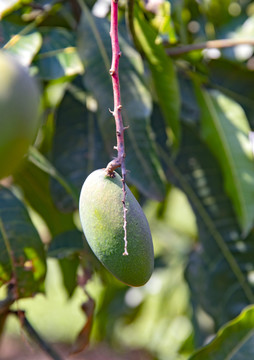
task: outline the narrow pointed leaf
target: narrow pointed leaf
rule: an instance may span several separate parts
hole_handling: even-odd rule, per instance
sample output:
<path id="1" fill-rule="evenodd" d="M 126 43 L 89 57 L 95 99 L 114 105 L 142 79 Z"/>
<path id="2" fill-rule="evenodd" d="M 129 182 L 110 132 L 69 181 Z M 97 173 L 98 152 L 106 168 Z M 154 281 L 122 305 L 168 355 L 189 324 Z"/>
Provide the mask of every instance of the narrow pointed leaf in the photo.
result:
<path id="1" fill-rule="evenodd" d="M 190 357 L 190 360 L 251 360 L 254 356 L 254 349 L 253 345 L 254 339 L 254 310 L 253 305 L 245 310 L 235 319 L 228 323 L 219 330 L 215 338 L 210 343 Z"/>
<path id="2" fill-rule="evenodd" d="M 46 267 L 44 247 L 36 230 L 31 221 L 27 211 L 21 201 L 16 198 L 11 191 L 2 187 L 0 189 L 0 286 L 11 281 L 14 285 L 19 298 L 30 296 L 40 290 L 45 276 Z"/>
<path id="3" fill-rule="evenodd" d="M 64 214 L 59 211 L 56 207 L 51 196 L 50 189 L 50 176 L 44 171 L 39 167 L 30 161 L 26 159 L 23 164 L 19 169 L 14 175 L 15 182 L 22 190 L 24 194 L 26 200 L 33 209 L 40 215 L 47 225 L 52 235 L 55 236 L 60 233 L 73 229 L 75 226 L 73 222 L 73 218 L 72 214 Z"/>
<path id="4" fill-rule="evenodd" d="M 209 93 L 197 85 L 196 90 L 197 97 L 201 110 L 201 126 L 202 136 L 219 162 L 224 176 L 226 190 L 232 201 L 243 231 L 247 234 L 253 226 L 254 214 L 254 177 L 253 158 L 249 138 L 250 128 L 244 112 L 240 106 L 232 100 L 218 92 L 213 92 Z"/>
<path id="5" fill-rule="evenodd" d="M 227 195 L 223 186 L 222 175 L 219 165 L 207 147 L 200 139 L 192 128 L 183 125 L 182 141 L 177 158 L 171 158 L 169 150 L 164 143 L 158 143 L 158 147 L 167 177 L 175 185 L 185 192 L 196 215 L 200 245 L 192 252 L 186 272 L 186 276 L 191 290 L 192 300 L 200 306 L 214 319 L 216 328 L 238 315 L 243 308 L 254 302 L 253 286 L 251 280 L 251 273 L 254 269 L 253 260 L 254 253 L 253 238 L 253 231 L 245 240 L 241 235 L 241 231 L 236 219 L 232 204 Z M 159 134 L 162 128 L 158 124 L 161 118 L 157 116 L 155 120 L 157 126 L 158 140 L 165 141 L 166 137 Z"/>
<path id="6" fill-rule="evenodd" d="M 126 166 L 129 171 L 128 175 L 128 179 L 134 184 L 146 195 L 155 199 L 162 199 L 165 193 L 164 185 L 162 180 L 160 167 L 157 156 L 154 150 L 154 144 L 151 137 L 149 118 L 151 111 L 151 98 L 149 92 L 144 83 L 142 61 L 138 54 L 120 34 L 119 38 L 122 55 L 120 60 L 119 71 L 121 90 L 122 103 L 123 107 L 122 111 L 124 124 L 130 128 L 125 132 L 126 146 Z M 114 120 L 108 109 L 113 107 L 112 83 L 109 73 L 111 54 L 111 45 L 109 33 L 109 22 L 104 19 L 100 19 L 92 16 L 88 9 L 84 8 L 79 30 L 78 43 L 79 52 L 86 69 L 84 80 L 86 88 L 92 92 L 98 102 L 100 114 L 100 127 L 110 155 L 113 156 L 112 150 L 114 145 L 116 145 L 116 138 Z"/>
<path id="7" fill-rule="evenodd" d="M 145 54 L 147 60 L 150 68 L 153 81 L 159 105 L 160 105 L 167 124 L 169 125 L 174 135 L 174 140 L 177 144 L 179 142 L 180 130 L 179 118 L 180 110 L 180 97 L 178 84 L 173 62 L 166 54 L 164 46 L 156 43 L 157 33 L 145 19 L 143 14 L 136 8 L 134 22 L 135 33 L 141 48 Z"/>

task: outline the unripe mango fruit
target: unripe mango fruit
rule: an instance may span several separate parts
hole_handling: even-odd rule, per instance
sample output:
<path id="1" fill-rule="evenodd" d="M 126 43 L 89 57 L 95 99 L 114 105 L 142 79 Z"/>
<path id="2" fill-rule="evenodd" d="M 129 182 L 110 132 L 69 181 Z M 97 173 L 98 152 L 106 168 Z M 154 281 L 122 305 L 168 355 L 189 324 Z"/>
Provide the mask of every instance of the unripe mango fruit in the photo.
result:
<path id="1" fill-rule="evenodd" d="M 0 179 L 9 175 L 15 170 L 20 163 L 30 144 L 34 141 L 39 125 L 39 102 L 40 98 L 39 91 L 34 79 L 29 74 L 26 68 L 21 65 L 15 58 L 2 50 L 0 53 Z"/>
<path id="2" fill-rule="evenodd" d="M 80 196 L 79 208 L 82 227 L 88 243 L 94 253 L 104 266 L 118 279 L 128 285 L 133 286 L 142 286 L 148 281 L 152 273 L 154 265 L 154 256 L 152 238 L 148 223 L 141 207 L 126 184 L 126 189 L 127 225 L 128 256 L 123 256 L 124 249 L 123 210 L 123 206 L 122 202 L 123 196 L 121 177 L 116 173 L 114 178 L 107 176 L 104 169 L 100 169 L 93 172 L 88 176 L 83 185 Z"/>

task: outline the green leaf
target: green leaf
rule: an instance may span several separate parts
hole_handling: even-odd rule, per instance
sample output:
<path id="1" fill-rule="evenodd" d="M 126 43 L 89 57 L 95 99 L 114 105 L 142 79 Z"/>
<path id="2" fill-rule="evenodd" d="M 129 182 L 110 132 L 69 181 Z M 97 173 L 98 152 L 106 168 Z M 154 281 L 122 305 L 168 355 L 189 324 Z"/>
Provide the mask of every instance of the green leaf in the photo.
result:
<path id="1" fill-rule="evenodd" d="M 31 146 L 29 149 L 28 158 L 28 160 L 32 162 L 34 164 L 39 168 L 51 176 L 59 182 L 66 191 L 67 193 L 71 195 L 76 204 L 78 204 L 79 200 L 79 193 L 75 187 L 70 183 L 61 175 L 50 161 L 34 147 Z"/>
<path id="2" fill-rule="evenodd" d="M 0 20 L 6 15 L 12 11 L 22 5 L 20 4 L 24 2 L 20 0 L 7 0 L 9 1 L 4 0 L 0 0 Z M 30 0 L 25 1 L 28 3 L 29 1 Z"/>
<path id="3" fill-rule="evenodd" d="M 233 203 L 243 231 L 247 234 L 253 226 L 254 214 L 254 204 L 253 200 L 254 194 L 254 174 L 252 154 L 248 136 L 249 136 L 250 128 L 243 110 L 239 105 L 229 98 L 218 92 L 213 92 L 209 93 L 198 85 L 196 89 L 197 98 L 201 109 L 201 128 L 202 136 L 219 162 L 225 179 L 225 188 Z"/>
<path id="4" fill-rule="evenodd" d="M 75 229 L 75 230 L 68 231 L 60 234 L 53 238 L 49 246 L 48 251 L 48 256 L 53 257 L 58 259 L 62 274 L 64 286 L 70 298 L 71 297 L 77 285 L 77 272 L 80 261 L 81 255 L 83 258 L 87 255 L 86 252 L 89 247 L 87 243 L 84 239 L 83 234 L 79 231 Z"/>
<path id="5" fill-rule="evenodd" d="M 52 162 L 55 167 L 70 184 L 77 189 L 78 194 L 86 177 L 93 171 L 99 168 L 105 168 L 109 159 L 107 157 L 105 153 L 104 146 L 98 123 L 97 114 L 88 110 L 85 103 L 80 101 L 80 95 L 86 96 L 82 89 L 77 87 L 75 94 L 67 91 L 58 109 L 56 116 L 55 134 L 53 138 L 52 155 Z M 77 204 L 61 185 L 58 181 L 52 179 L 51 184 L 52 196 L 57 207 L 64 212 L 72 211 L 77 208 Z"/>
<path id="6" fill-rule="evenodd" d="M 248 119 L 253 129 L 254 123 L 254 91 L 252 86 L 254 79 L 254 72 L 246 67 L 247 66 L 241 64 L 232 62 L 224 59 L 218 59 L 215 61 L 211 61 L 208 63 L 209 73 L 209 78 L 212 85 L 213 86 L 223 92 L 239 103 L 245 111 Z"/>
<path id="7" fill-rule="evenodd" d="M 42 170 L 36 165 L 30 161 L 25 160 L 22 165 L 19 169 L 14 175 L 15 183 L 20 186 L 24 194 L 26 200 L 35 211 L 43 218 L 47 225 L 52 235 L 53 236 L 71 229 L 75 228 L 72 214 L 64 214 L 59 211 L 55 206 L 52 199 L 50 192 L 50 178 L 48 174 Z"/>
<path id="8" fill-rule="evenodd" d="M 161 108 L 166 121 L 173 133 L 173 138 L 177 145 L 179 143 L 180 131 L 179 117 L 180 107 L 180 97 L 178 84 L 176 75 L 175 73 L 173 61 L 168 57 L 162 44 L 157 44 L 156 41 L 157 34 L 149 23 L 145 19 L 143 14 L 136 7 L 135 11 L 134 24 L 135 31 L 139 44 L 147 59 L 151 72 L 153 83 L 156 93 L 158 102 Z"/>
<path id="9" fill-rule="evenodd" d="M 200 139 L 193 128 L 183 125 L 182 142 L 176 158 L 170 157 L 170 152 L 166 150 L 165 144 L 158 143 L 158 147 L 167 177 L 173 184 L 185 192 L 196 215 L 200 244 L 191 254 L 186 272 L 186 276 L 191 289 L 192 301 L 196 303 L 202 308 L 214 319 L 216 328 L 238 315 L 244 307 L 254 302 L 254 298 L 251 275 L 254 268 L 253 264 L 254 248 L 253 242 L 254 236 L 253 232 L 246 238 L 242 237 L 231 202 L 227 196 L 223 185 L 220 167 L 206 145 Z M 155 120 L 159 132 L 161 128 L 157 125 L 161 119 L 157 116 Z M 158 135 L 161 142 L 166 136 Z"/>
<path id="10" fill-rule="evenodd" d="M 191 356 L 189 360 L 251 360 L 254 356 L 254 347 L 253 349 L 254 335 L 253 331 L 254 325 L 254 307 L 252 306 L 246 309 L 236 318 L 221 328 L 218 332 L 215 338 L 207 345 L 201 349 Z"/>
<path id="11" fill-rule="evenodd" d="M 80 59 L 75 46 L 75 38 L 74 33 L 63 28 L 55 28 L 48 30 L 42 31 L 43 39 L 43 43 L 41 49 L 34 62 L 34 64 L 38 69 L 39 73 L 39 77 L 44 80 L 50 80 L 73 76 L 78 74 L 82 74 L 84 70 Z"/>
<path id="12" fill-rule="evenodd" d="M 46 269 L 45 254 L 43 245 L 37 232 L 31 221 L 27 211 L 21 201 L 17 199 L 11 191 L 2 187 L 0 189 L 0 286 L 7 283 L 12 282 L 16 288 L 17 293 L 19 298 L 30 296 L 41 290 L 45 275 Z"/>
<path id="13" fill-rule="evenodd" d="M 120 62 L 119 74 L 120 78 L 122 103 L 123 107 L 122 112 L 125 125 L 130 127 L 125 133 L 126 147 L 126 166 L 129 171 L 128 178 L 131 182 L 137 186 L 139 190 L 149 197 L 161 200 L 165 193 L 164 185 L 162 179 L 160 166 L 154 148 L 154 144 L 152 139 L 149 118 L 151 111 L 151 97 L 144 83 L 143 74 L 143 67 L 141 59 L 137 52 L 124 39 L 120 34 L 120 44 L 122 55 Z M 113 107 L 112 84 L 109 73 L 111 53 L 111 45 L 109 33 L 109 22 L 104 19 L 100 19 L 92 16 L 88 9 L 84 8 L 79 29 L 78 44 L 78 48 L 86 69 L 84 80 L 86 88 L 93 93 L 98 103 L 100 114 L 100 128 L 107 146 L 108 153 L 112 156 L 112 148 L 116 144 L 114 120 L 108 109 Z"/>
<path id="14" fill-rule="evenodd" d="M 63 284 L 66 290 L 69 297 L 71 297 L 73 294 L 77 286 L 77 272 L 80 262 L 78 256 L 78 254 L 70 259 L 69 258 L 59 259 L 59 263 L 62 275 L 63 280 Z"/>
<path id="15" fill-rule="evenodd" d="M 6 50 L 13 55 L 15 55 L 21 63 L 25 66 L 29 66 L 31 63 L 33 59 L 40 49 L 42 44 L 42 37 L 40 33 L 38 32 L 32 32 L 32 33 L 25 35 L 17 35 L 13 38 L 11 40 L 5 47 Z"/>
<path id="16" fill-rule="evenodd" d="M 48 248 L 48 256 L 60 259 L 62 259 L 70 257 L 76 254 L 85 250 L 84 242 L 82 233 L 80 231 L 76 230 L 72 230 L 59 234 L 58 236 L 54 237 Z"/>

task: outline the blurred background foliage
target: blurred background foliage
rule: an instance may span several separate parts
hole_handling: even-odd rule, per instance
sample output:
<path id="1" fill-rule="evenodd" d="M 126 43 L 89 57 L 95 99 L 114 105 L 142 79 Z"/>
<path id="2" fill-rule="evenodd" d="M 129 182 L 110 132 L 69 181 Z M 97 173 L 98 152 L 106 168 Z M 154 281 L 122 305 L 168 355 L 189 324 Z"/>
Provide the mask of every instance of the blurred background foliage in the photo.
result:
<path id="1" fill-rule="evenodd" d="M 79 192 L 86 177 L 95 169 L 105 167 L 114 155 L 115 135 L 114 120 L 108 109 L 113 107 L 112 86 L 109 71 L 111 59 L 110 27 L 110 2 L 106 0 L 0 0 L 0 45 L 2 50 L 13 54 L 37 80 L 41 90 L 41 124 L 36 141 L 18 170 L 10 177 L 1 181 L 0 198 L 0 214 L 4 227 L 12 230 L 11 252 L 14 257 L 23 252 L 28 261 L 38 261 L 32 277 L 20 267 L 16 275 L 18 283 L 13 285 L 13 260 L 6 248 L 4 236 L 0 234 L 0 332 L 13 335 L 20 335 L 21 324 L 16 311 L 24 309 L 26 319 L 40 335 L 50 342 L 68 343 L 74 353 L 104 342 L 114 351 L 122 353 L 134 349 L 144 349 L 147 359 L 170 360 L 198 359 L 250 359 L 254 357 L 253 340 L 254 231 L 254 166 L 249 135 L 254 123 L 254 54 L 254 3 L 249 0 L 134 0 L 119 1 L 119 32 L 122 55 L 120 62 L 120 76 L 124 124 L 129 127 L 125 137 L 127 154 L 128 184 L 145 211 L 151 228 L 155 250 L 155 271 L 149 282 L 141 288 L 130 288 L 117 281 L 98 262 L 91 252 L 81 231 L 77 209 Z M 18 302 L 13 299 L 13 286 L 18 288 Z M 30 253 L 25 249 L 29 239 Z M 22 232 L 17 225 L 17 220 L 21 222 Z"/>

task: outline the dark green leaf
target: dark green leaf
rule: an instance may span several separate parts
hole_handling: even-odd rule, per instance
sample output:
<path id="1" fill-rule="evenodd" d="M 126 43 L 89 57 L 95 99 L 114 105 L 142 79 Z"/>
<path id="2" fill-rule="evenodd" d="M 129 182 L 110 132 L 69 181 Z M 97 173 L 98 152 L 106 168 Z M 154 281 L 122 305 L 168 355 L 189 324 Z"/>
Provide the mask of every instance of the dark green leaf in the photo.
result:
<path id="1" fill-rule="evenodd" d="M 59 212 L 56 208 L 51 197 L 49 186 L 50 182 L 50 178 L 48 174 L 43 171 L 37 166 L 31 162 L 26 160 L 23 165 L 19 170 L 14 176 L 16 183 L 21 187 L 26 199 L 32 208 L 43 218 L 47 225 L 53 237 L 62 232 L 75 228 L 72 215 L 73 214 L 64 214 Z"/>
<path id="2" fill-rule="evenodd" d="M 48 251 L 48 256 L 50 257 L 54 257 L 60 259 L 68 258 L 69 257 L 80 252 L 85 250 L 83 236 L 82 238 L 82 233 L 77 230 L 72 230 L 60 234 L 53 239 L 49 246 Z"/>
<path id="3" fill-rule="evenodd" d="M 160 173 L 161 169 L 154 149 L 154 145 L 151 136 L 149 118 L 151 111 L 151 98 L 147 88 L 144 84 L 143 75 L 143 68 L 141 59 L 136 51 L 120 35 L 120 45 L 122 53 L 119 70 L 123 108 L 123 117 L 125 125 L 130 127 L 125 133 L 126 145 L 126 165 L 129 172 L 128 177 L 132 183 L 136 185 L 140 191 L 149 197 L 162 200 L 165 190 Z M 85 65 L 86 71 L 84 78 L 86 88 L 94 94 L 99 106 L 100 114 L 100 126 L 103 136 L 106 141 L 108 151 L 112 156 L 112 149 L 116 142 L 114 121 L 108 110 L 113 107 L 112 85 L 109 73 L 111 53 L 111 46 L 109 32 L 109 24 L 106 20 L 97 18 L 92 16 L 88 9 L 84 8 L 79 31 L 78 48 Z"/>
<path id="4" fill-rule="evenodd" d="M 187 271 L 187 277 L 194 301 L 202 307 L 206 312 L 212 316 L 217 327 L 238 315 L 243 308 L 254 301 L 251 281 L 249 276 L 253 268 L 253 259 L 254 253 L 253 238 L 254 234 L 252 232 L 247 239 L 243 239 L 230 201 L 225 193 L 222 180 L 222 175 L 218 164 L 206 146 L 200 140 L 194 131 L 184 125 L 182 144 L 178 155 L 174 161 L 162 147 L 159 148 L 168 178 L 186 193 L 196 215 L 200 242 L 201 246 L 196 249 L 191 256 Z"/>
<path id="5" fill-rule="evenodd" d="M 254 335 L 253 331 L 254 325 L 254 310 L 253 305 L 245 310 L 235 319 L 228 323 L 219 330 L 215 338 L 207 345 L 203 348 L 196 352 L 189 360 L 249 360 L 254 357 L 254 349 L 253 345 L 254 341 Z"/>
<path id="6" fill-rule="evenodd" d="M 73 294 L 77 286 L 77 273 L 78 267 L 80 263 L 78 256 L 76 255 L 71 258 L 71 259 L 67 258 L 59 259 L 59 263 L 62 275 L 64 288 L 65 288 L 69 297 L 71 297 Z"/>
<path id="7" fill-rule="evenodd" d="M 29 150 L 28 160 L 30 161 L 38 167 L 45 172 L 50 175 L 61 184 L 68 194 L 72 196 L 73 200 L 76 204 L 78 204 L 79 198 L 79 193 L 76 188 L 63 177 L 49 160 L 34 147 L 30 147 Z"/>
<path id="8" fill-rule="evenodd" d="M 69 92 L 67 92 L 62 101 L 57 112 L 56 118 L 55 135 L 53 139 L 52 162 L 65 179 L 75 187 L 79 193 L 84 181 L 89 174 L 96 169 L 101 168 L 105 168 L 109 160 L 105 153 L 103 141 L 100 132 L 96 114 L 88 110 L 85 104 L 76 99 L 83 93 L 81 88 L 80 92 L 75 94 L 76 97 Z M 72 211 L 77 208 L 77 203 L 74 202 L 73 199 L 57 181 L 52 179 L 52 195 L 57 207 L 63 211 Z"/>
<path id="9" fill-rule="evenodd" d="M 75 47 L 75 37 L 73 33 L 63 28 L 56 28 L 46 31 L 42 32 L 43 38 L 43 43 L 41 49 L 34 62 L 34 65 L 38 67 L 39 74 L 38 75 L 41 79 L 46 80 L 51 80 L 60 78 L 64 77 L 68 77 L 79 74 L 83 73 L 83 67 Z"/>
<path id="10" fill-rule="evenodd" d="M 31 221 L 27 211 L 22 202 L 15 197 L 11 191 L 2 187 L 0 189 L 0 286 L 11 281 L 15 286 L 19 298 L 30 296 L 40 290 L 44 279 L 46 270 L 45 255 L 43 245 L 37 232 Z"/>

